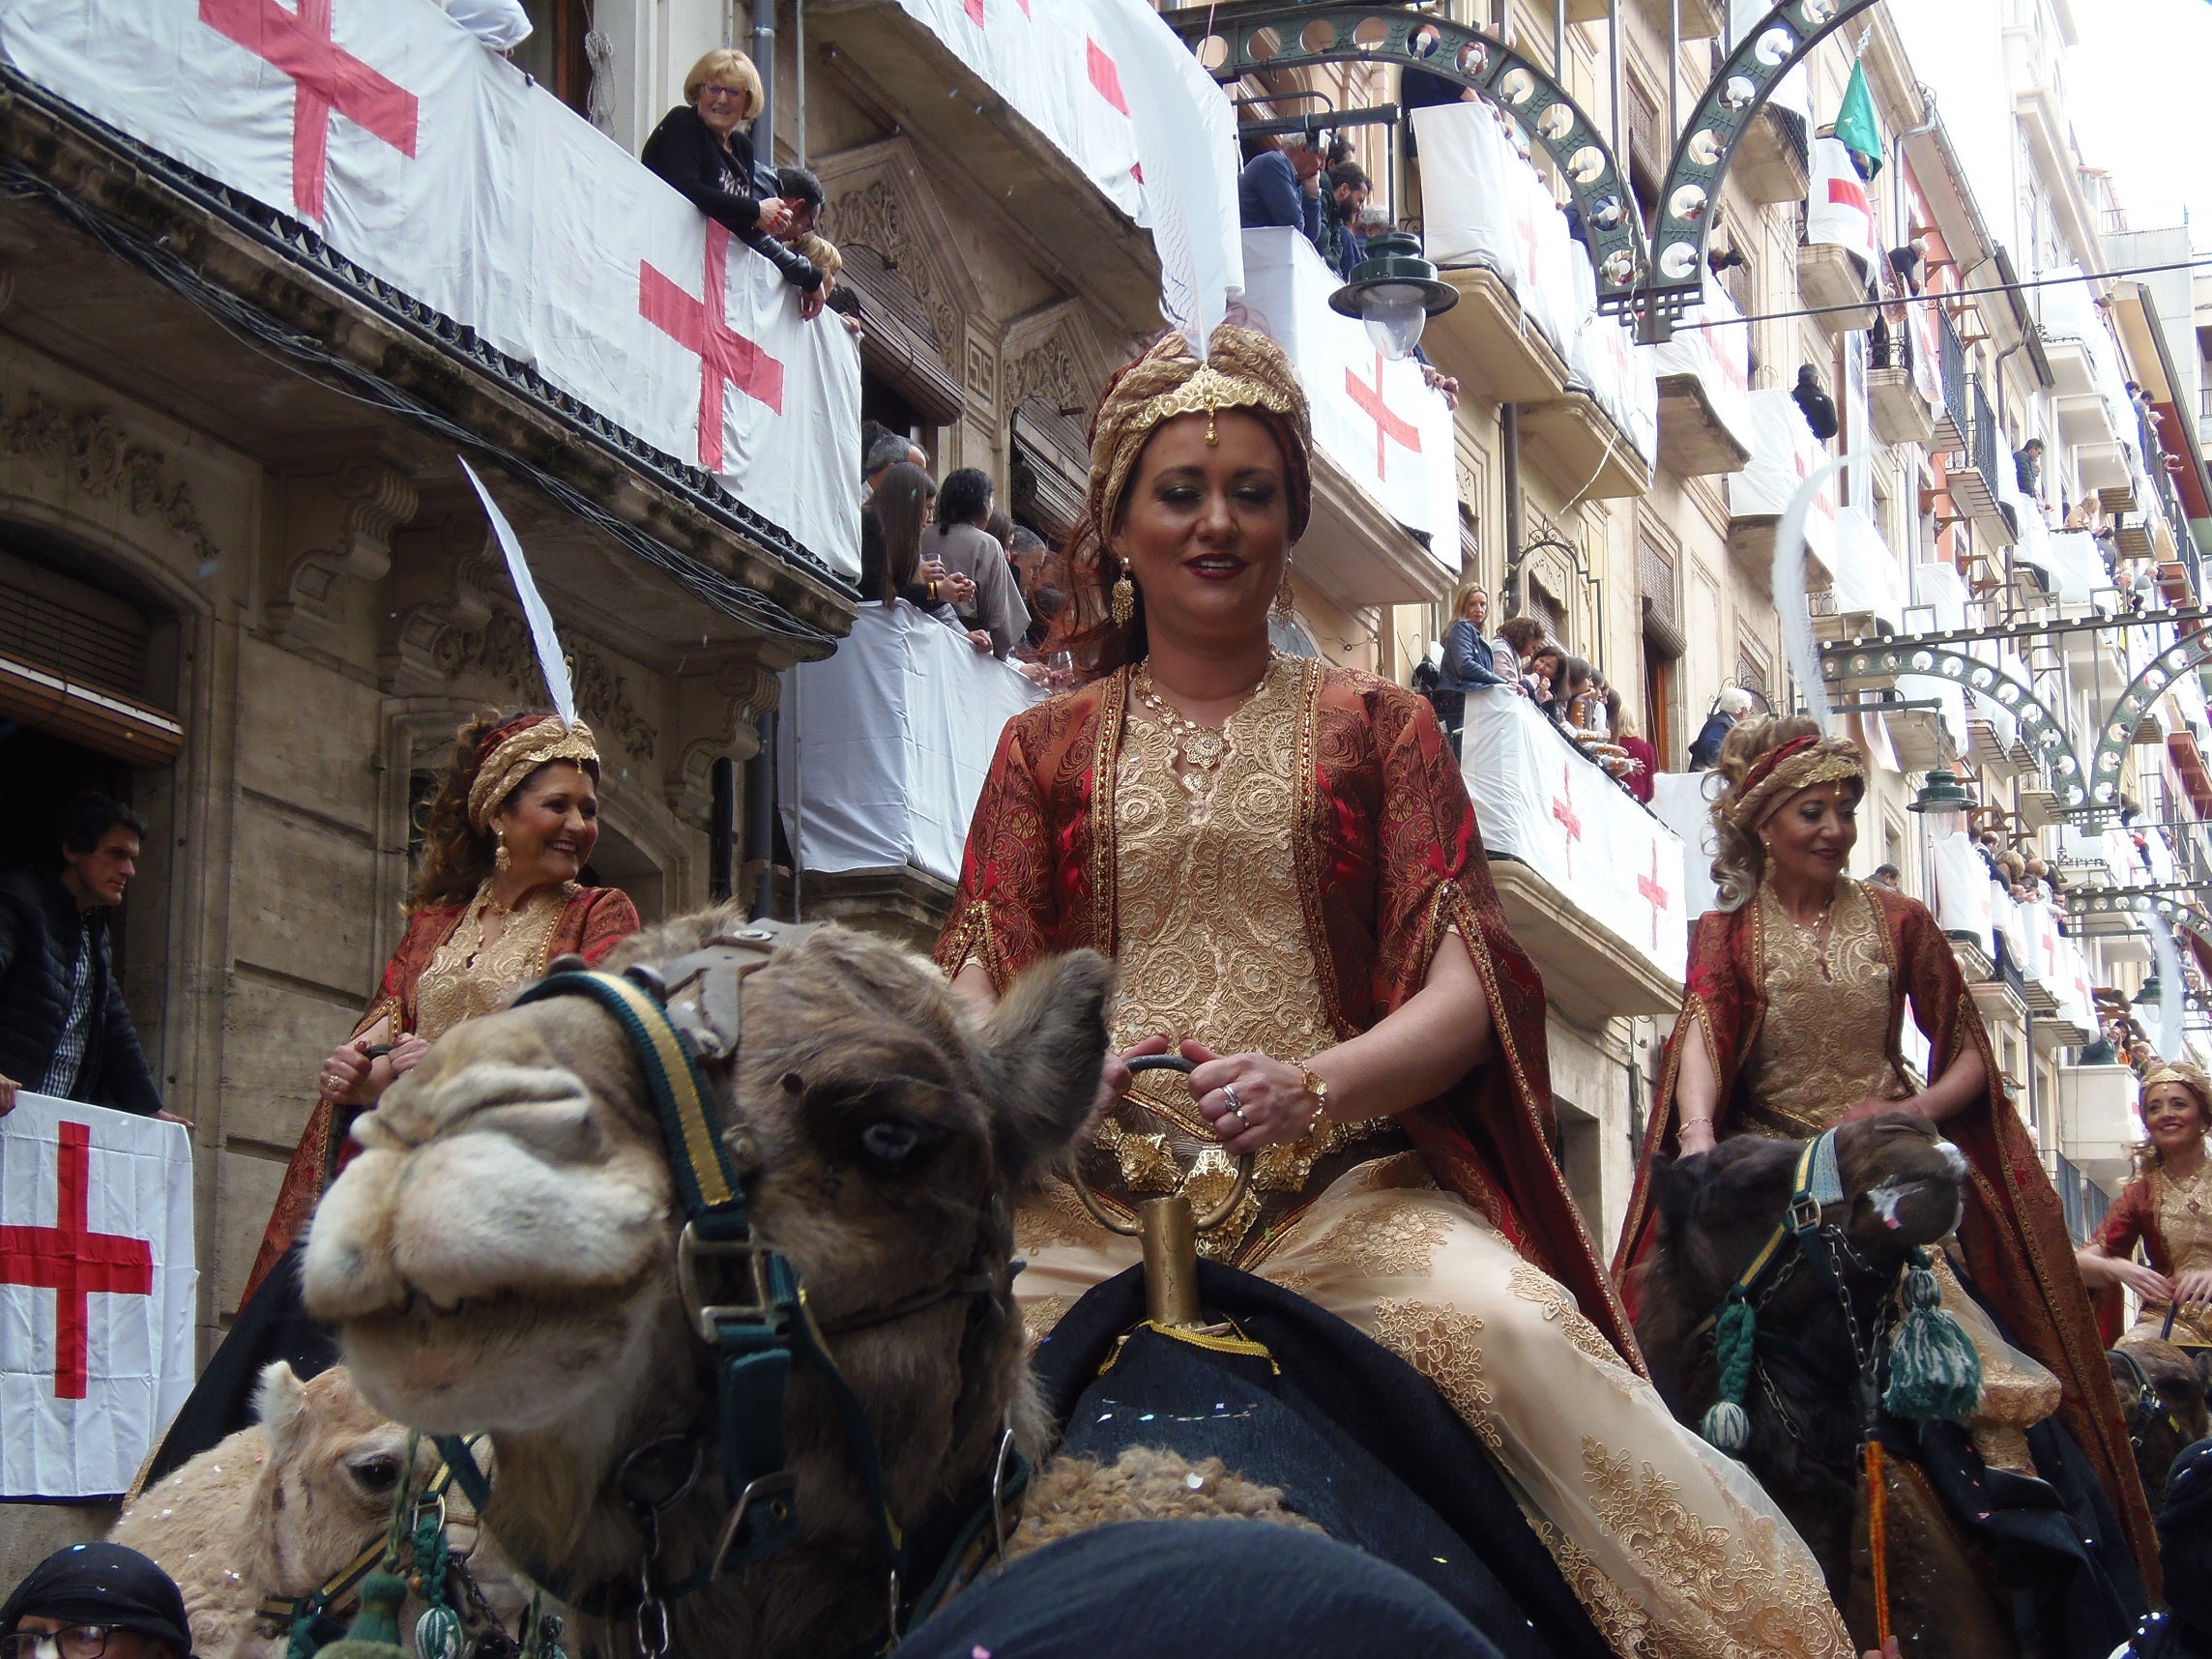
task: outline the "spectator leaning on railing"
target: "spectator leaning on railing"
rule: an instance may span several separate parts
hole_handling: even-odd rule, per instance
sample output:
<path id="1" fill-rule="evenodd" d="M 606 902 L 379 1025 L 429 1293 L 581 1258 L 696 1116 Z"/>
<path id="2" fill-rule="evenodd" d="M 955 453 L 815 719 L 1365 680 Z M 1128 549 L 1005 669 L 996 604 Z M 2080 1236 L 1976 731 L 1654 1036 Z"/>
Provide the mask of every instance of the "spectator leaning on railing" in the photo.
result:
<path id="1" fill-rule="evenodd" d="M 969 638 L 979 653 L 993 649 L 989 633 L 963 627 L 955 610 L 954 584 L 962 584 L 972 597 L 974 589 L 968 579 L 948 572 L 933 577 L 923 571 L 943 569 L 934 560 L 923 563 L 920 544 L 938 493 L 934 482 L 922 469 L 903 461 L 887 470 L 862 516 L 860 589 L 863 599 L 892 605 L 902 597 Z"/>
<path id="2" fill-rule="evenodd" d="M 18 871 L 0 878 L 0 1115 L 14 1108 L 18 1089 L 119 1108 L 144 1117 L 160 1114 L 163 1107 L 113 974 L 108 913 L 120 904 L 134 874 L 145 826 L 130 808 L 100 795 L 84 794 L 70 802 L 59 823 L 60 870 Z"/>
<path id="3" fill-rule="evenodd" d="M 992 509 L 993 487 L 988 476 L 975 468 L 961 468 L 946 476 L 938 500 L 934 530 L 923 538 L 923 548 L 950 572 L 966 576 L 975 584 L 970 603 L 956 606 L 966 626 L 987 632 L 993 654 L 1003 659 L 1027 631 L 1030 620 L 1001 541 L 982 527 Z"/>
<path id="4" fill-rule="evenodd" d="M 756 68 L 744 53 L 725 47 L 710 51 L 696 62 L 684 80 L 685 102 L 665 116 L 646 142 L 640 160 L 707 215 L 776 266 L 787 282 L 802 291 L 801 316 L 818 315 L 825 300 L 825 276 L 810 260 L 776 240 L 793 220 L 793 208 L 779 196 L 760 193 L 751 140 L 746 130 L 763 103 L 763 90 Z"/>

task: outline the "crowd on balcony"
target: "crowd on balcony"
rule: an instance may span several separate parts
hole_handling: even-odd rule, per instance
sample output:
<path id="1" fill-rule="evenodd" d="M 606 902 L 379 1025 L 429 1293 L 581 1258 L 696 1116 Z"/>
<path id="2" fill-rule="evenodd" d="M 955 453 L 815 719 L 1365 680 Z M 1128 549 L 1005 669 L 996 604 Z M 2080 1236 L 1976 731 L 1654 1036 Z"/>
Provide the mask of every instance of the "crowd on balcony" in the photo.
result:
<path id="1" fill-rule="evenodd" d="M 1542 623 L 1530 616 L 1514 617 L 1500 626 L 1495 638 L 1485 634 L 1491 599 L 1482 585 L 1470 583 L 1461 588 L 1453 600 L 1453 620 L 1432 661 L 1416 668 L 1416 682 L 1430 697 L 1457 753 L 1462 748 L 1467 692 L 1504 686 L 1528 699 L 1589 760 L 1643 804 L 1651 801 L 1656 753 L 1627 722 L 1618 691 L 1607 684 L 1601 672 L 1546 636 Z"/>

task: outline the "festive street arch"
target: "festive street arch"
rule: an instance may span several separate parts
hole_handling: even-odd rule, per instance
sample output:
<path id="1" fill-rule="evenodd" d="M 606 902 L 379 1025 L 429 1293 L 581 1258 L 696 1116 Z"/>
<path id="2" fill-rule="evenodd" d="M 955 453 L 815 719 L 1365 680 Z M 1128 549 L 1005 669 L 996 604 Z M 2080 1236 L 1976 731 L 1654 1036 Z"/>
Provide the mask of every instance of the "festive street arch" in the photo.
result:
<path id="1" fill-rule="evenodd" d="M 1646 281 L 1633 291 L 1599 280 L 1599 306 L 1603 312 L 1643 311 L 1641 338 L 1649 343 L 1669 338 L 1675 319 L 1702 301 L 1706 246 L 1721 187 L 1742 136 L 1763 107 L 1776 85 L 1823 39 L 1851 17 L 1872 8 L 1877 0 L 1788 0 L 1747 31 L 1706 87 L 1677 141 L 1659 198 L 1651 242 L 1652 259 Z"/>
<path id="2" fill-rule="evenodd" d="M 2030 687 L 1991 663 L 1946 646 L 1918 644 L 1908 640 L 1878 645 L 1851 646 L 1822 654 L 1822 675 L 1829 683 L 1919 674 L 1954 682 L 1994 702 L 2018 720 L 2022 734 L 2037 756 L 2062 811 L 2081 812 L 2092 806 L 2083 771 L 2060 721 Z"/>
<path id="3" fill-rule="evenodd" d="M 2119 803 L 2118 784 L 2126 753 L 2145 714 L 2174 681 L 2212 660 L 2212 629 L 2185 636 L 2155 656 L 2116 699 L 2101 724 L 2100 739 L 2090 766 L 2095 804 L 2115 809 Z"/>

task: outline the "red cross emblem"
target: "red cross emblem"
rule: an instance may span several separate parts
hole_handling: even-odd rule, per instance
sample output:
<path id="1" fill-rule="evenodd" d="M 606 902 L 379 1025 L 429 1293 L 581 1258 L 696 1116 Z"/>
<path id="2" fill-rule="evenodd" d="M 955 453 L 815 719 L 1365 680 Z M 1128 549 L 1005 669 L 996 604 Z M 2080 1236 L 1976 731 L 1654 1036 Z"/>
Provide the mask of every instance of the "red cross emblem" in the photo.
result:
<path id="1" fill-rule="evenodd" d="M 976 27 L 981 28 L 985 26 L 985 9 L 984 0 L 965 0 L 964 9 L 966 15 Z M 1025 17 L 1032 16 L 1031 0 L 1016 0 Z"/>
<path id="2" fill-rule="evenodd" d="M 1095 42 L 1087 37 L 1087 71 L 1090 81 L 1110 105 L 1125 117 L 1129 115 L 1129 108 L 1120 81 L 1117 64 Z"/>
<path id="3" fill-rule="evenodd" d="M 1379 350 L 1376 354 L 1375 381 L 1372 386 L 1358 378 L 1353 370 L 1346 369 L 1346 389 L 1349 395 L 1377 423 L 1378 460 L 1378 478 L 1386 479 L 1387 443 L 1392 440 L 1415 453 L 1421 452 L 1420 436 L 1416 427 L 1387 408 L 1382 393 L 1383 358 Z"/>
<path id="4" fill-rule="evenodd" d="M 1637 877 L 1637 888 L 1651 910 L 1652 947 L 1655 952 L 1659 946 L 1659 915 L 1671 907 L 1670 895 L 1659 881 L 1659 847 L 1656 841 L 1652 844 L 1651 870 L 1648 876 L 1641 874 Z"/>
<path id="5" fill-rule="evenodd" d="M 93 1233 L 88 1222 L 90 1131 L 87 1124 L 65 1121 L 59 1125 L 60 1149 L 56 1226 L 0 1226 L 0 1282 L 56 1291 L 54 1392 L 57 1399 L 84 1399 L 88 1393 L 88 1297 L 93 1294 L 151 1295 L 153 1285 L 153 1261 L 149 1241 L 124 1236 Z"/>
<path id="6" fill-rule="evenodd" d="M 1827 197 L 1830 206 L 1850 207 L 1872 218 L 1869 199 L 1863 184 L 1854 177 L 1831 175 L 1826 182 Z"/>
<path id="7" fill-rule="evenodd" d="M 695 299 L 652 264 L 641 261 L 639 310 L 645 318 L 701 359 L 698 452 L 700 465 L 717 472 L 723 459 L 724 388 L 735 386 L 780 415 L 784 366 L 755 343 L 735 333 L 727 323 L 725 287 L 730 233 L 721 223 L 707 223 L 703 297 Z"/>
<path id="8" fill-rule="evenodd" d="M 199 0 L 198 18 L 283 73 L 296 86 L 293 119 L 293 191 L 296 208 L 306 218 L 320 223 L 323 218 L 330 123 L 334 113 L 343 115 L 411 159 L 416 153 L 418 98 L 333 42 L 332 0 L 299 0 L 296 12 L 287 12 L 274 0 Z"/>
<path id="9" fill-rule="evenodd" d="M 1515 217 L 1516 225 L 1521 237 L 1526 263 L 1524 274 L 1531 289 L 1540 280 L 1542 269 L 1542 253 L 1540 238 L 1531 204 L 1525 196 L 1517 206 Z M 1533 292 L 1521 295 L 1523 310 L 1528 309 L 1532 304 Z"/>
<path id="10" fill-rule="evenodd" d="M 1552 816 L 1564 827 L 1567 838 L 1567 874 L 1572 879 L 1572 855 L 1574 843 L 1583 836 L 1583 823 L 1572 807 L 1571 799 L 1572 767 L 1575 763 L 1570 760 L 1562 766 L 1562 796 L 1552 802 Z"/>

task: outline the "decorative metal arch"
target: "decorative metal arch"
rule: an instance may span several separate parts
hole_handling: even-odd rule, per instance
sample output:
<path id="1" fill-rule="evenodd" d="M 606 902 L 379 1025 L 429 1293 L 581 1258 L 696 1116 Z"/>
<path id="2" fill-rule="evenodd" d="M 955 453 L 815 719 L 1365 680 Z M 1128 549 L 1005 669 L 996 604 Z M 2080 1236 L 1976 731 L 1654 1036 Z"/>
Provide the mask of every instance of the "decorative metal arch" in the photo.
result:
<path id="1" fill-rule="evenodd" d="M 2108 915 L 2155 913 L 2168 923 L 2192 934 L 2197 941 L 2212 949 L 2212 918 L 2196 905 L 2174 895 L 2186 893 L 2200 898 L 2204 889 L 2196 884 L 2168 884 L 2155 887 L 2069 889 L 2069 908 L 2079 917 Z"/>
<path id="2" fill-rule="evenodd" d="M 1671 338 L 1675 319 L 1701 302 L 1712 208 L 1742 136 L 1781 79 L 1822 39 L 1855 15 L 1870 10 L 1877 0 L 1788 0 L 1747 32 L 1705 90 L 1677 141 L 1657 206 L 1647 280 L 1639 289 L 1598 281 L 1599 310 L 1617 313 L 1643 309 L 1639 339 L 1651 344 Z"/>
<path id="3" fill-rule="evenodd" d="M 1617 296 L 1613 310 L 1633 296 L 1647 267 L 1642 225 L 1623 173 L 1598 127 L 1543 67 L 1489 34 L 1436 15 L 1383 6 L 1290 4 L 1242 9 L 1196 7 L 1162 15 L 1218 81 L 1338 62 L 1388 63 L 1420 70 L 1480 92 L 1517 120 L 1557 167 L 1579 211 L 1599 294 Z M 1218 36 L 1225 48 L 1220 63 L 1208 63 L 1207 44 Z M 1853 11 L 1875 0 L 1854 0 Z"/>
<path id="4" fill-rule="evenodd" d="M 1828 682 L 1904 675 L 1921 675 L 1954 682 L 1994 701 L 2016 717 L 2024 738 L 2036 753 L 2062 811 L 2082 812 L 2092 807 L 2083 770 L 2058 719 L 2030 687 L 1988 662 L 1948 647 L 1917 644 L 1908 640 L 1851 646 L 1822 653 L 1822 678 Z"/>
<path id="5" fill-rule="evenodd" d="M 2118 808 L 2118 784 L 2126 749 L 2132 744 L 2135 733 L 2149 709 L 2175 680 L 2212 660 L 2212 629 L 2186 636 L 2154 657 L 2119 696 L 2105 716 L 2092 763 L 2091 776 L 2094 800 L 2099 807 Z"/>

